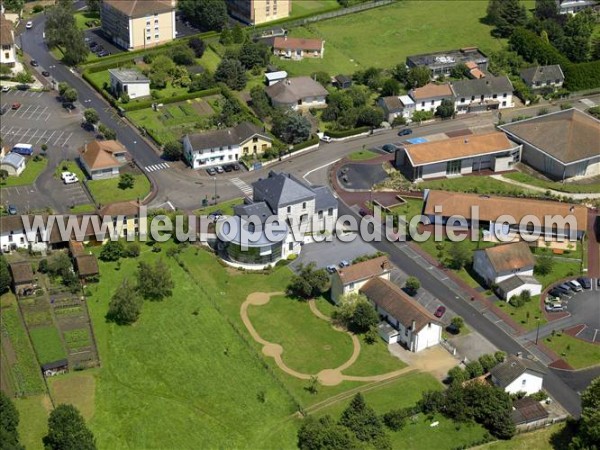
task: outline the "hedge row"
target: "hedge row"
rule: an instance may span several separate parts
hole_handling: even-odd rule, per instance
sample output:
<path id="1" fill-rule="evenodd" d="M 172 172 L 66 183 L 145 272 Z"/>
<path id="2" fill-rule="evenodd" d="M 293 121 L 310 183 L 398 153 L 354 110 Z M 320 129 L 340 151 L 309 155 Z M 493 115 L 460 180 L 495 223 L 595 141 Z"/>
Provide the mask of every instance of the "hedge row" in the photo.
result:
<path id="1" fill-rule="evenodd" d="M 118 105 L 126 111 L 135 111 L 151 107 L 153 103 L 157 103 L 168 104 L 187 100 L 197 98 L 218 94 L 221 92 L 221 88 L 213 88 L 202 91 L 190 92 L 187 93 L 162 99 L 150 99 L 132 103 L 122 104 Z"/>
<path id="2" fill-rule="evenodd" d="M 314 135 L 306 141 L 303 142 L 295 145 L 291 150 L 291 153 L 293 153 L 300 150 L 319 143 L 319 137 L 316 135 Z"/>
<path id="3" fill-rule="evenodd" d="M 364 127 L 360 127 L 346 130 L 336 131 L 327 131 L 326 133 L 329 137 L 334 138 L 343 138 L 363 133 L 370 130 L 370 127 L 366 126 L 362 126 Z"/>
<path id="4" fill-rule="evenodd" d="M 86 69 L 83 73 L 96 73 L 104 71 L 109 69 L 121 67 L 128 65 L 135 65 L 135 60 L 132 58 L 122 58 L 122 59 L 111 61 L 104 61 L 101 63 L 90 67 Z"/>
<path id="5" fill-rule="evenodd" d="M 592 89 L 600 87 L 600 60 L 575 64 L 571 64 L 563 68 L 565 77 L 565 88 L 571 91 L 578 91 Z"/>

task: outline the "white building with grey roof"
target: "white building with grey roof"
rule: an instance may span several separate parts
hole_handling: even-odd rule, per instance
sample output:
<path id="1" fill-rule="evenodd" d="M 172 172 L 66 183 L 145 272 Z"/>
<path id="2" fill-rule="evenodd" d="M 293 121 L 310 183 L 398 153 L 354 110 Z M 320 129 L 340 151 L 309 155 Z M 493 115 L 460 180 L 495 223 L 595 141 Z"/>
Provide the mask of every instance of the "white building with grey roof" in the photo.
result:
<path id="1" fill-rule="evenodd" d="M 527 86 L 534 90 L 547 88 L 554 89 L 558 89 L 562 88 L 565 78 L 565 77 L 560 65 L 549 65 L 545 66 L 538 66 L 522 69 L 520 75 Z"/>
<path id="2" fill-rule="evenodd" d="M 325 108 L 327 104 L 326 100 L 328 92 L 320 83 L 307 76 L 303 76 L 285 79 L 284 81 L 265 87 L 265 91 L 271 102 L 274 107 L 287 107 L 296 110 L 303 110 L 311 108 Z"/>
<path id="3" fill-rule="evenodd" d="M 110 79 L 110 83 L 111 89 L 115 97 L 119 98 L 125 92 L 131 99 L 135 99 L 150 96 L 150 79 L 135 69 L 126 69 L 116 68 L 108 70 Z"/>
<path id="4" fill-rule="evenodd" d="M 482 112 L 490 110 L 509 108 L 514 107 L 513 98 L 513 86 L 507 76 L 485 76 L 487 77 L 476 79 L 467 79 L 455 81 L 451 83 L 451 87 L 454 94 L 455 102 L 455 109 L 457 114 Z"/>

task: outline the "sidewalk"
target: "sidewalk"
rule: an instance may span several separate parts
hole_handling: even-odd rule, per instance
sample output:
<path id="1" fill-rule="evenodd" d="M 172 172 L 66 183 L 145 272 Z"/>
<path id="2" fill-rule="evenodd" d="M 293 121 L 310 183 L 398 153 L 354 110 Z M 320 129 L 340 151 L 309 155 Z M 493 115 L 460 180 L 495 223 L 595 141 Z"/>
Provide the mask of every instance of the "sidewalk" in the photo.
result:
<path id="1" fill-rule="evenodd" d="M 553 196 L 560 196 L 570 198 L 574 200 L 595 199 L 600 199 L 600 193 L 572 193 L 553 190 L 531 185 L 506 178 L 501 175 L 490 175 L 491 178 L 513 185 L 526 189 L 542 193 L 550 192 Z"/>

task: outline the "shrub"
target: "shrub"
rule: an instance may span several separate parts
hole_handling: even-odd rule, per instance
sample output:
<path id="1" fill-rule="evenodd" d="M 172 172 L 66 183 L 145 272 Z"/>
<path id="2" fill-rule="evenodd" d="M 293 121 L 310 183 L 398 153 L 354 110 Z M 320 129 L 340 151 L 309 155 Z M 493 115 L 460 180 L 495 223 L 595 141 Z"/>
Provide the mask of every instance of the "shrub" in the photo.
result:
<path id="1" fill-rule="evenodd" d="M 390 430 L 394 431 L 398 431 L 402 429 L 406 422 L 406 418 L 410 415 L 410 411 L 406 409 L 396 409 L 388 412 L 383 415 L 383 422 Z"/>

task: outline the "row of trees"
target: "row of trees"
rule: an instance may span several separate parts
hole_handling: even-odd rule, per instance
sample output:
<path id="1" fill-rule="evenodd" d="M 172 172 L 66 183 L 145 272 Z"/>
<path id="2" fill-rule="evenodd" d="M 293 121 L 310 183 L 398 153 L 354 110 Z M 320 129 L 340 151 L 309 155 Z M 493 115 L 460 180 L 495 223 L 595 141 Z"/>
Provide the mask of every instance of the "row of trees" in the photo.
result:
<path id="1" fill-rule="evenodd" d="M 57 0 L 55 6 L 49 7 L 46 12 L 45 35 L 49 47 L 60 47 L 64 53 L 63 61 L 67 64 L 71 65 L 75 65 L 85 61 L 89 53 L 89 50 L 84 40 L 84 32 L 77 27 L 74 14 L 75 12 L 72 0 Z"/>
<path id="2" fill-rule="evenodd" d="M 498 351 L 493 354 L 486 354 L 482 355 L 476 360 L 471 361 L 466 364 L 464 370 L 459 366 L 452 367 L 448 373 L 447 381 L 451 384 L 461 384 L 468 380 L 481 376 L 489 371 L 498 364 L 504 362 L 506 358 L 506 352 Z"/>

